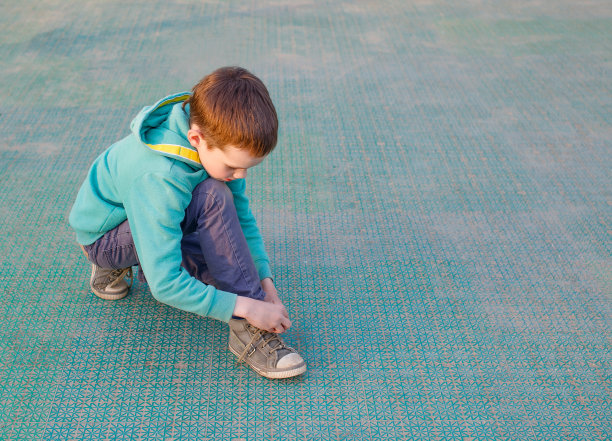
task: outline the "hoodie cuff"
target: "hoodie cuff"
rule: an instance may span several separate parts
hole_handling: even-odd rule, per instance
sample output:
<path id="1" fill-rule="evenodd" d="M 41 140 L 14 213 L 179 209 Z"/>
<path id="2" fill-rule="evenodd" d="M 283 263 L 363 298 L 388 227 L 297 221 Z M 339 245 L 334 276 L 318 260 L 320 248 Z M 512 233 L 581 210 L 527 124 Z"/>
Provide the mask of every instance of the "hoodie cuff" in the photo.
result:
<path id="1" fill-rule="evenodd" d="M 260 260 L 254 262 L 259 276 L 259 280 L 262 280 L 266 278 L 272 278 L 272 272 L 268 261 L 266 260 Z"/>
<path id="2" fill-rule="evenodd" d="M 217 289 L 215 299 L 213 304 L 207 316 L 221 321 L 228 322 L 232 317 L 235 307 L 237 296 L 237 294 L 232 293 L 220 290 Z"/>

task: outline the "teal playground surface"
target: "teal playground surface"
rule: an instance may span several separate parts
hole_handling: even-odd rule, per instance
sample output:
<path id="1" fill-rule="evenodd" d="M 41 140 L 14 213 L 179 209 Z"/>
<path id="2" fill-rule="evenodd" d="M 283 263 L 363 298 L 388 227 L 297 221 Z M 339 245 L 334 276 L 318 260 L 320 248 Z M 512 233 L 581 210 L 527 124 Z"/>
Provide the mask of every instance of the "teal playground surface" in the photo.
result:
<path id="1" fill-rule="evenodd" d="M 0 440 L 605 440 L 612 439 L 612 74 L 612 4 L 608 1 L 298 1 L 125 1 L 5 0 L 0 6 Z M 118 302 L 102 301 L 88 291 L 89 267 L 75 243 L 66 217 L 90 163 L 105 148 L 128 133 L 130 120 L 139 109 L 171 93 L 189 90 L 202 76 L 223 65 L 243 65 L 265 81 L 277 107 L 281 124 L 279 144 L 269 159 L 251 171 L 247 189 L 269 253 L 276 282 L 294 322 L 285 339 L 305 357 L 309 369 L 303 376 L 277 382 L 259 377 L 227 351 L 227 324 L 174 309 L 155 301 L 146 285 L 137 281 L 129 296 Z"/>

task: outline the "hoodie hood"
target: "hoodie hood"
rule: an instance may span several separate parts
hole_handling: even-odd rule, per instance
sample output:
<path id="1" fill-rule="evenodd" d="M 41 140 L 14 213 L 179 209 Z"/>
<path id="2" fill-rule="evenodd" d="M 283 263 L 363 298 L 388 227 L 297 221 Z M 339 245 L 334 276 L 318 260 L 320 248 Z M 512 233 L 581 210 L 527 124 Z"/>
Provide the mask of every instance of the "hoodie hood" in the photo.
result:
<path id="1" fill-rule="evenodd" d="M 190 97 L 190 93 L 184 92 L 177 94 L 171 95 L 160 100 L 151 106 L 144 107 L 132 121 L 130 127 L 134 135 L 146 146 L 157 153 L 186 163 L 196 168 L 203 168 L 196 149 L 190 144 L 187 138 L 187 133 L 189 129 L 189 104 L 183 110 L 183 102 Z"/>

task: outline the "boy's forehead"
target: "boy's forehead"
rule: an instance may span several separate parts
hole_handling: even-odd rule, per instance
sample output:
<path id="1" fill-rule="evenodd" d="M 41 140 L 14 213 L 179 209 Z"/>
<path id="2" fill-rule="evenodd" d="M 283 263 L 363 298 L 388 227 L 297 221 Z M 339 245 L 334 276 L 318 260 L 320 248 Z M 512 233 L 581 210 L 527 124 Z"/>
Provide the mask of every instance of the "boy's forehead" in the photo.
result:
<path id="1" fill-rule="evenodd" d="M 252 155 L 249 151 L 244 149 L 240 149 L 232 145 L 227 145 L 222 152 L 223 152 L 227 165 L 234 168 L 247 168 L 252 167 L 258 164 L 263 161 L 266 157 L 256 157 Z"/>

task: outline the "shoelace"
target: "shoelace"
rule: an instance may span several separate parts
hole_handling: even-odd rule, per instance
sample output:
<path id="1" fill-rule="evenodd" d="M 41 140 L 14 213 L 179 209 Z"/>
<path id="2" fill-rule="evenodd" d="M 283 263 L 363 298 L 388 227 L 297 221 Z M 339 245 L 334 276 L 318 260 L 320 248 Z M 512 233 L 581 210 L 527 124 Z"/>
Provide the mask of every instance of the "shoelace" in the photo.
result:
<path id="1" fill-rule="evenodd" d="M 279 345 L 275 346 L 269 353 L 270 354 L 278 349 L 283 348 L 284 344 L 278 335 L 255 327 L 247 323 L 247 328 L 255 330 L 250 342 L 246 345 L 244 350 L 238 358 L 238 364 L 244 361 L 251 347 L 252 347 L 254 351 L 257 347 L 252 345 L 259 337 L 263 341 L 262 348 L 267 344 L 275 340 L 279 342 Z"/>
<path id="2" fill-rule="evenodd" d="M 113 287 L 122 280 L 126 277 L 129 279 L 128 288 L 131 288 L 133 281 L 133 276 L 132 267 L 127 268 L 114 270 L 110 273 L 109 278 L 114 280 L 107 286 Z"/>

